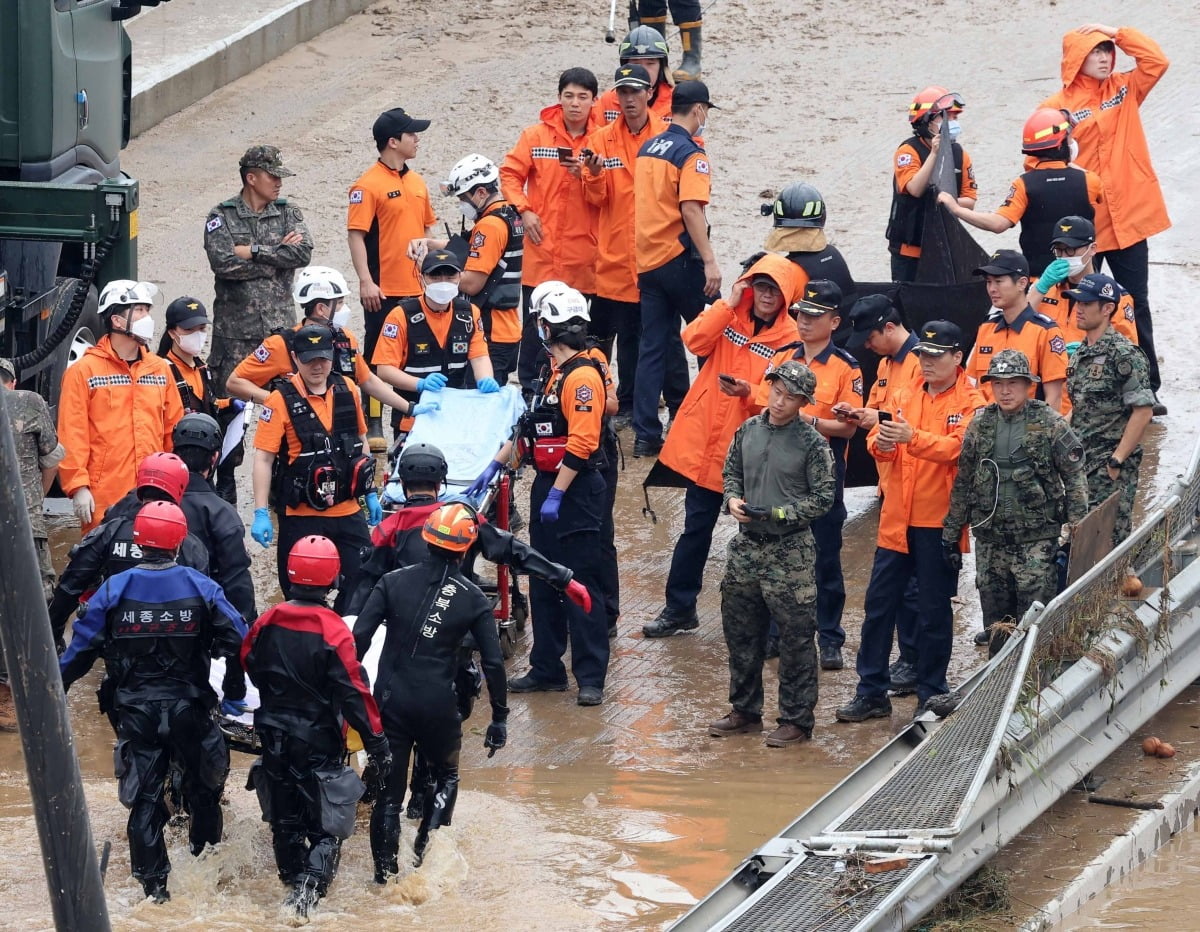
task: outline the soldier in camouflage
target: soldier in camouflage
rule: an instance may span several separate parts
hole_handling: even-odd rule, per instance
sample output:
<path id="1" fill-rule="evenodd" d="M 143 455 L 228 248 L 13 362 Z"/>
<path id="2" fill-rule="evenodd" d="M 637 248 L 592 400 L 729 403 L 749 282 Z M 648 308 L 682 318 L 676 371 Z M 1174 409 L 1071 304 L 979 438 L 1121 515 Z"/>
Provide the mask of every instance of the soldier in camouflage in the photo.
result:
<path id="1" fill-rule="evenodd" d="M 296 323 L 292 289 L 294 271 L 309 264 L 314 246 L 300 210 L 279 196 L 283 178 L 295 174 L 284 166 L 279 148 L 259 144 L 248 149 L 239 162 L 243 186 L 241 192 L 213 208 L 206 219 L 204 239 L 206 253 L 215 276 L 212 339 L 208 364 L 221 391 L 237 364 L 252 353 L 272 331 L 293 327 Z"/>
<path id="2" fill-rule="evenodd" d="M 774 617 L 780 628 L 779 693 L 779 726 L 766 737 L 767 746 L 784 747 L 811 739 L 817 690 L 815 546 L 810 524 L 831 509 L 835 493 L 834 465 L 830 446 L 812 426 L 799 418 L 800 408 L 812 402 L 817 383 L 813 372 L 800 361 L 787 361 L 765 377 L 772 384 L 766 410 L 742 423 L 732 440 L 723 471 L 725 509 L 739 522 L 739 533 L 730 541 L 726 570 L 721 585 L 722 624 L 729 653 L 731 713 L 709 726 L 710 735 L 719 736 L 762 732 L 763 683 L 762 676 L 770 620 Z"/>
<path id="3" fill-rule="evenodd" d="M 1147 362 L 1142 350 L 1112 328 L 1111 319 L 1123 294 L 1119 283 L 1107 276 L 1092 272 L 1064 295 L 1074 302 L 1073 314 L 1085 337 L 1068 365 L 1067 392 L 1072 404 L 1071 424 L 1084 446 L 1084 470 L 1088 485 L 1090 507 L 1096 507 L 1115 491 L 1120 492 L 1113 536 L 1114 547 L 1130 535 L 1142 450 L 1140 445 L 1145 429 L 1153 416 L 1154 394 L 1151 390 Z"/>
<path id="4" fill-rule="evenodd" d="M 24 497 L 40 566 L 44 590 L 47 600 L 52 596 L 56 578 L 50 558 L 47 528 L 43 510 L 44 494 L 54 480 L 58 464 L 66 453 L 58 439 L 56 429 L 45 400 L 37 393 L 16 389 L 16 371 L 11 360 L 0 358 L 0 402 L 6 405 L 16 450 Z M 5 664 L 0 653 L 0 731 L 16 730 L 17 722 Z"/>
<path id="5" fill-rule="evenodd" d="M 995 400 L 974 417 L 966 430 L 943 530 L 943 547 L 950 564 L 961 567 L 959 541 L 964 525 L 972 528 L 977 546 L 976 585 L 979 591 L 985 631 L 990 631 L 989 650 L 994 656 L 1008 636 L 991 625 L 1002 620 L 1019 621 L 1035 600 L 1047 604 L 1057 592 L 1058 575 L 1055 561 L 1062 524 L 1077 524 L 1088 512 L 1088 492 L 1083 473 L 1084 447 L 1067 422 L 1043 401 L 1028 398 L 1031 383 L 1039 381 L 1024 353 L 1013 348 L 995 354 L 982 380 L 991 382 Z"/>

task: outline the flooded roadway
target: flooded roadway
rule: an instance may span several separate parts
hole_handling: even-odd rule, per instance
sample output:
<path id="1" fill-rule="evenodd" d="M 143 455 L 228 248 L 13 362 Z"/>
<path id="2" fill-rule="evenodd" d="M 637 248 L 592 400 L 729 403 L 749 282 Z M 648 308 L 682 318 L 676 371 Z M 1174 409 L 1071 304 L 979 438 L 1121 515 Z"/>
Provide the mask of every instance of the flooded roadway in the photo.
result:
<path id="1" fill-rule="evenodd" d="M 913 700 L 898 700 L 892 720 L 838 727 L 831 712 L 854 691 L 853 669 L 822 674 L 815 740 L 803 748 L 767 749 L 756 738 L 709 739 L 704 725 L 726 712 L 726 666 L 715 595 L 730 525 L 719 526 L 695 635 L 645 642 L 638 629 L 659 611 L 670 550 L 681 523 L 678 491 L 652 491 L 658 525 L 642 517 L 640 484 L 650 464 L 629 458 L 622 474 L 617 517 L 624 609 L 603 707 L 579 709 L 571 693 L 513 697 L 508 746 L 489 761 L 482 752 L 482 717 L 469 721 L 456 825 L 440 833 L 422 870 L 383 892 L 371 884 L 366 834 L 347 842 L 340 875 L 314 924 L 547 930 L 661 928 L 885 741 L 911 715 Z M 250 142 L 275 141 L 298 173 L 284 191 L 302 205 L 318 246 L 313 261 L 349 269 L 343 229 L 343 191 L 372 157 L 365 129 L 378 111 L 397 104 L 436 117 L 416 164 L 431 184 L 467 150 L 498 157 L 553 93 L 554 76 L 564 67 L 584 63 L 606 78 L 614 56 L 593 22 L 568 22 L 545 0 L 496 2 L 495 19 L 457 1 L 398 13 L 380 6 L 217 93 L 132 142 L 124 167 L 142 182 L 141 271 L 172 296 L 187 292 L 211 301 L 211 277 L 199 245 L 205 211 L 236 190 L 236 160 Z M 712 11 L 706 56 L 714 98 L 730 107 L 714 115 L 707 137 L 714 164 L 713 236 L 727 281 L 766 233 L 757 194 L 802 176 L 818 183 L 829 204 L 831 235 L 862 280 L 884 278 L 889 155 L 903 134 L 902 110 L 913 83 L 929 78 L 957 85 L 972 105 L 963 121 L 985 205 L 998 204 L 1018 167 L 1013 140 L 1031 105 L 1053 89 L 1059 34 L 1078 21 L 1122 21 L 1128 8 L 1116 2 L 1011 3 L 1008 16 L 1041 41 L 1018 43 L 994 63 L 995 21 L 984 8 L 957 10 L 953 52 L 947 52 L 939 26 L 910 16 L 906 60 L 896 60 L 894 31 L 879 24 L 880 4 L 845 1 L 808 11 L 803 38 L 776 28 L 794 13 L 785 0 L 730 1 Z M 95 711 L 96 672 L 73 689 L 70 702 L 96 840 L 115 842 L 106 887 L 117 928 L 257 929 L 274 927 L 282 888 L 274 878 L 268 831 L 244 782 L 249 759 L 236 754 L 227 793 L 226 841 L 215 855 L 196 863 L 173 834 L 170 905 L 150 907 L 129 875 L 123 808 L 116 802 L 108 725 Z M 1187 206 L 1199 201 L 1188 136 L 1163 129 L 1190 107 L 1200 33 L 1192 5 L 1171 1 L 1159 5 L 1172 27 L 1136 22 L 1164 42 L 1175 64 L 1142 110 L 1176 226 L 1151 244 L 1151 284 L 1170 415 L 1151 426 L 1143 472 L 1144 501 L 1165 489 L 1184 465 L 1195 437 L 1191 310 L 1200 280 L 1192 254 L 1200 224 Z M 1 928 L 47 929 L 50 915 L 16 737 L 0 736 Z M 847 659 L 852 661 L 874 545 L 875 515 L 868 495 L 854 491 L 845 547 Z M 983 657 L 969 642 L 978 620 L 970 561 L 962 576 L 951 681 L 959 679 Z M 1178 867 L 1177 909 L 1200 906 L 1180 858 L 1195 855 L 1190 834 L 1154 863 Z M 1038 850 L 1066 858 L 1057 835 L 1029 835 L 1005 852 L 1018 863 Z M 251 543 L 262 606 L 274 590 L 274 556 Z M 799 88 L 825 87 L 835 98 L 816 115 L 796 109 Z M 1138 925 L 1145 901 L 1131 889 L 1128 914 L 1094 921 Z M 53 536 L 59 566 L 75 532 L 60 525 Z M 1120 831 L 1122 813 L 1104 813 L 1104 827 L 1086 832 Z M 911 13 L 901 0 L 884 0 L 882 7 L 898 16 Z M 773 717 L 774 668 L 768 665 L 768 718 Z M 538 55 L 499 56 L 504 42 Z M 763 70 L 786 61 L 786 82 Z M 988 246 L 1016 244 L 1012 235 L 984 240 Z M 855 35 L 853 55 L 836 38 Z M 404 67 L 415 49 L 423 67 Z"/>

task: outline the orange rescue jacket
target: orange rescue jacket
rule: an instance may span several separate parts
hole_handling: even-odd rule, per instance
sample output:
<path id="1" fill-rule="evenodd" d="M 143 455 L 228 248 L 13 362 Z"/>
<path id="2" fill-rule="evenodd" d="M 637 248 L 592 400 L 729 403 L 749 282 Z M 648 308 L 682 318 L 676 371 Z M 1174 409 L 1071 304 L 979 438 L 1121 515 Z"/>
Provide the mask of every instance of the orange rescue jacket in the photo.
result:
<path id="1" fill-rule="evenodd" d="M 1156 42 L 1134 28 L 1121 27 L 1114 40 L 1116 46 L 1135 60 L 1135 68 L 1128 72 L 1114 72 L 1103 81 L 1080 74 L 1083 62 L 1095 46 L 1110 39 L 1101 32 L 1082 34 L 1073 31 L 1064 35 L 1061 68 L 1063 89 L 1042 103 L 1043 107 L 1069 110 L 1078 122 L 1072 134 L 1080 149 L 1075 163 L 1099 175 L 1118 248 L 1126 248 L 1170 227 L 1170 222 L 1159 183 L 1153 169 L 1139 111 L 1142 102 L 1168 68 L 1169 62 Z"/>
<path id="2" fill-rule="evenodd" d="M 664 464 L 702 487 L 719 493 L 724 489 L 722 472 L 728 447 L 737 428 L 761 408 L 754 404 L 755 388 L 761 380 L 774 353 L 780 347 L 798 339 L 797 326 L 786 310 L 802 293 L 796 266 L 781 256 L 768 253 L 738 279 L 748 282 L 757 274 L 769 275 L 782 290 L 784 305 L 774 322 L 755 333 L 752 315 L 753 291 L 748 287 L 735 308 L 721 298 L 688 324 L 683 333 L 683 342 L 695 355 L 708 357 L 684 399 L 667 437 L 659 458 Z M 746 398 L 724 394 L 717 383 L 719 373 L 750 382 L 751 392 Z"/>
<path id="3" fill-rule="evenodd" d="M 588 134 L 603 124 L 601 114 L 593 107 L 583 134 L 575 138 L 567 131 L 559 103 L 541 110 L 541 121 L 525 129 L 504 159 L 499 171 L 503 196 L 521 213 L 532 210 L 541 220 L 543 237 L 540 246 L 527 234 L 524 241 L 522 283 L 530 287 L 555 278 L 587 294 L 595 293 L 595 265 L 597 250 L 597 208 L 585 201 L 581 181 L 569 173 L 559 162 L 557 147 L 570 148 L 577 155 L 584 148 Z"/>

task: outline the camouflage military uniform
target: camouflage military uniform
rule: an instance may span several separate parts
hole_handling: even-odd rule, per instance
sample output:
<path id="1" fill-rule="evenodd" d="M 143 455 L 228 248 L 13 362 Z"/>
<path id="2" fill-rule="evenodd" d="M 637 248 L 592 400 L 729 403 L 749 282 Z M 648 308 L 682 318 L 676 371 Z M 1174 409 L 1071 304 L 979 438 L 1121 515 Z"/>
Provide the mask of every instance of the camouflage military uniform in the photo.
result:
<path id="1" fill-rule="evenodd" d="M 739 534 L 730 541 L 726 570 L 721 585 L 722 624 L 730 658 L 730 702 L 734 710 L 752 718 L 761 718 L 763 702 L 762 670 L 770 621 L 773 616 L 780 626 L 779 697 L 779 723 L 790 723 L 812 733 L 817 692 L 815 544 L 809 525 L 832 507 L 835 491 L 834 465 L 829 445 L 817 431 L 798 417 L 784 427 L 770 425 L 767 411 L 746 421 L 734 435 L 723 471 L 725 507 L 731 498 L 742 498 L 751 505 L 770 509 L 770 518 L 740 525 Z"/>
<path id="2" fill-rule="evenodd" d="M 215 275 L 211 354 L 207 362 L 222 390 L 232 370 L 275 330 L 294 327 L 297 313 L 291 293 L 295 269 L 308 265 L 314 247 L 300 210 L 283 198 L 267 204 L 260 213 L 253 212 L 239 193 L 213 208 L 206 219 L 204 239 L 205 249 Z M 242 168 L 260 168 L 281 177 L 293 174 L 284 168 L 277 148 L 269 146 L 256 146 L 247 151 L 241 161 Z M 241 259 L 233 252 L 236 245 L 258 246 L 257 253 L 250 259 Z M 300 244 L 281 245 L 282 238 L 293 230 L 304 236 Z"/>
<path id="3" fill-rule="evenodd" d="M 1096 507 L 1115 491 L 1121 491 L 1114 529 L 1114 546 L 1124 540 L 1131 532 L 1133 507 L 1137 488 L 1142 451 L 1140 446 L 1126 458 L 1115 482 L 1108 476 L 1107 463 L 1120 441 L 1133 408 L 1154 406 L 1155 398 L 1150 386 L 1147 363 L 1143 352 L 1126 338 L 1110 328 L 1093 344 L 1081 343 L 1068 367 L 1066 387 L 1072 406 L 1072 426 L 1083 443 L 1085 459 L 1084 471 L 1088 482 L 1090 506 Z"/>
<path id="4" fill-rule="evenodd" d="M 50 558 L 47 527 L 43 511 L 42 469 L 56 466 L 64 458 L 65 450 L 58 440 L 56 429 L 45 401 L 37 394 L 29 391 L 0 389 L 0 396 L 5 399 L 12 428 L 22 482 L 22 488 L 40 564 L 44 588 L 47 599 L 52 596 L 56 578 Z"/>
<path id="5" fill-rule="evenodd" d="M 1057 594 L 1057 569 L 1054 562 L 1062 523 L 1080 521 L 1088 512 L 1088 492 L 1083 473 L 1083 445 L 1066 421 L 1044 402 L 1029 399 L 1020 410 L 1007 415 L 993 402 L 976 415 L 966 430 L 943 530 L 943 542 L 958 543 L 963 526 L 972 526 L 977 547 L 976 580 L 985 626 L 1008 618 L 1018 622 L 1034 601 L 1046 603 Z"/>

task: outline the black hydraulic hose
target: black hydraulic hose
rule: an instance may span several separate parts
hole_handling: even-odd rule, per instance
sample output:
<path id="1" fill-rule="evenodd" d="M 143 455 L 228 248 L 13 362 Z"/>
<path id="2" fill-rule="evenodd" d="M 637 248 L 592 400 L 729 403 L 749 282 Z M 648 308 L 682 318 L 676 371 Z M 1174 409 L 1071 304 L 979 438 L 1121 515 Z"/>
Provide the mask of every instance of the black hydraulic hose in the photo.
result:
<path id="1" fill-rule="evenodd" d="M 19 378 L 21 370 L 35 366 L 49 357 L 70 333 L 81 315 L 89 290 L 112 247 L 116 242 L 120 234 L 118 229 L 96 244 L 94 255 L 91 259 L 85 259 L 81 268 L 81 275 L 66 315 L 42 346 L 29 353 L 14 359 L 13 364 Z"/>

